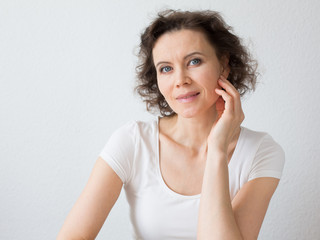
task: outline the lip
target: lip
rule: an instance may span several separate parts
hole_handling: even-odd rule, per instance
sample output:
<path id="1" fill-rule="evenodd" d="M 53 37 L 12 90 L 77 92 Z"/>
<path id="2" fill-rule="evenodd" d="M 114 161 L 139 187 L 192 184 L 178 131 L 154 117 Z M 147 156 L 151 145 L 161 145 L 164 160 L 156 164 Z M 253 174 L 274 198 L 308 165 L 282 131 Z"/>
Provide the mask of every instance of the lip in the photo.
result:
<path id="1" fill-rule="evenodd" d="M 196 100 L 198 97 L 200 93 L 201 92 L 188 92 L 190 93 L 180 95 L 178 96 L 177 101 L 184 104 L 186 103 L 190 103 Z"/>
<path id="2" fill-rule="evenodd" d="M 200 94 L 200 92 L 194 91 L 190 92 L 187 92 L 189 93 L 179 95 L 176 99 L 178 100 L 181 99 L 188 99 L 188 97 L 190 97 L 194 95 L 196 95 L 196 96 Z"/>

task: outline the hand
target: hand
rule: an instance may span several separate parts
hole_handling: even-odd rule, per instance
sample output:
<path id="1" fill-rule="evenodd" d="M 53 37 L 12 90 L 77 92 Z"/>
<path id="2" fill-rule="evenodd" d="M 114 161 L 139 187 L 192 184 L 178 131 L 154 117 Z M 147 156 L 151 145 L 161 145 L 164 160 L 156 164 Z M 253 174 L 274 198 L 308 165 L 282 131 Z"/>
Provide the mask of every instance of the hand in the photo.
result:
<path id="1" fill-rule="evenodd" d="M 217 118 L 213 125 L 210 133 L 208 137 L 208 147 L 212 147 L 220 150 L 227 154 L 228 147 L 238 130 L 241 124 L 245 117 L 241 106 L 240 95 L 236 88 L 223 76 L 221 75 L 218 80 L 218 84 L 226 91 L 216 88 L 215 91 L 220 96 L 216 102 Z"/>

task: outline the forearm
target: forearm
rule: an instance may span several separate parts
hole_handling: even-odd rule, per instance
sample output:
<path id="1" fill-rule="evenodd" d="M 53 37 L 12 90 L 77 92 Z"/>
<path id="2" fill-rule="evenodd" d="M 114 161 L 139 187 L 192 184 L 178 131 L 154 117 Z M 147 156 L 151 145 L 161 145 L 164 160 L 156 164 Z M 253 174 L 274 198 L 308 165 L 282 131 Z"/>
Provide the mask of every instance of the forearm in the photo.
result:
<path id="1" fill-rule="evenodd" d="M 207 155 L 207 159 L 205 171 L 203 179 L 202 189 L 200 202 L 199 213 L 197 238 L 198 240 L 209 239 L 235 239 L 233 240 L 242 239 L 241 234 L 235 220 L 230 199 L 227 154 L 221 153 L 218 151 L 214 151 L 209 149 Z"/>

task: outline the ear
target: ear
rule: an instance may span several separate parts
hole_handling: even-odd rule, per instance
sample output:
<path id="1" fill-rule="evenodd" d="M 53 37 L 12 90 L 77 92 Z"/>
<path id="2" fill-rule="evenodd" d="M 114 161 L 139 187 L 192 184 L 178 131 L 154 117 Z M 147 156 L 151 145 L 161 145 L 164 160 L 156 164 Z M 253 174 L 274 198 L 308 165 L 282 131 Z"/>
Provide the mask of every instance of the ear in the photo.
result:
<path id="1" fill-rule="evenodd" d="M 226 78 L 227 78 L 231 70 L 229 63 L 229 55 L 223 55 L 221 58 L 220 62 L 221 64 L 221 74 Z"/>

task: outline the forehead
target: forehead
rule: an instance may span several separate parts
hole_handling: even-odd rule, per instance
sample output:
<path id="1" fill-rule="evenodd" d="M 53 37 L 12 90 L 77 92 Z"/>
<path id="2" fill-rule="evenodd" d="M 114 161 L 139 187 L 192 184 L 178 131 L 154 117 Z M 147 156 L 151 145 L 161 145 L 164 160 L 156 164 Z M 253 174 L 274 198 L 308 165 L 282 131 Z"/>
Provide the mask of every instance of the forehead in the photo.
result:
<path id="1" fill-rule="evenodd" d="M 166 33 L 159 37 L 159 38 L 156 42 L 154 47 L 152 51 L 153 55 L 154 61 L 161 60 L 165 60 L 172 57 L 183 57 L 187 54 L 191 52 L 199 51 L 204 53 L 209 56 L 216 53 L 213 47 L 209 42 L 205 34 L 201 31 L 195 30 L 185 29 Z"/>

